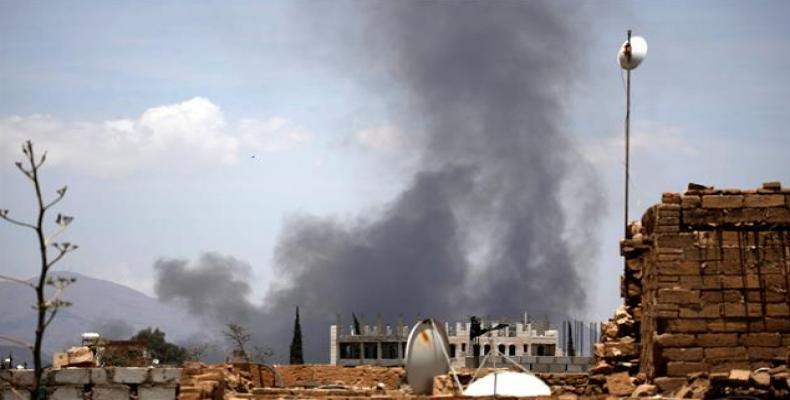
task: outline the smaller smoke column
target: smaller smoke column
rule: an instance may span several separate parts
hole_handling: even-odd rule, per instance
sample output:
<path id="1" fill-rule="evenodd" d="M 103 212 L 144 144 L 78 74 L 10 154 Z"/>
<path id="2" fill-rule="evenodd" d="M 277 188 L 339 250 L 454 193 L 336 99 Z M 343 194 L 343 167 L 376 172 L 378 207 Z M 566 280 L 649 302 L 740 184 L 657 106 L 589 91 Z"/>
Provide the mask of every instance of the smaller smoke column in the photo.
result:
<path id="1" fill-rule="evenodd" d="M 209 317 L 224 324 L 233 322 L 250 321 L 259 311 L 248 300 L 251 289 L 248 283 L 251 277 L 251 266 L 232 257 L 227 257 L 214 253 L 204 253 L 197 262 L 190 266 L 187 260 L 175 259 L 160 259 L 155 262 L 154 267 L 157 277 L 154 289 L 159 299 L 166 302 L 174 300 L 184 302 L 191 313 Z"/>
<path id="2" fill-rule="evenodd" d="M 99 333 L 102 338 L 116 340 L 126 340 L 135 334 L 133 326 L 123 319 L 113 318 L 103 319 L 94 321 L 89 330 Z"/>

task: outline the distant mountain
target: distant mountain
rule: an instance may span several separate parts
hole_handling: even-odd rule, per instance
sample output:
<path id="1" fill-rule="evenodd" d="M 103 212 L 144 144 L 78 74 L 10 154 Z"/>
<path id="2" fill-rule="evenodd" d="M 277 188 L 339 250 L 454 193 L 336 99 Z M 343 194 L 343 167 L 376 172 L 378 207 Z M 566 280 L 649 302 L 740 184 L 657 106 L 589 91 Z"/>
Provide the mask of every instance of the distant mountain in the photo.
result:
<path id="1" fill-rule="evenodd" d="M 125 340 L 140 330 L 150 326 L 159 328 L 166 333 L 166 339 L 171 342 L 182 343 L 199 336 L 209 337 L 216 336 L 214 332 L 203 333 L 205 329 L 197 319 L 178 307 L 160 302 L 156 299 L 123 285 L 70 272 L 54 272 L 56 276 L 75 277 L 77 281 L 64 290 L 63 299 L 72 302 L 71 306 L 61 309 L 46 332 L 44 350 L 49 354 L 80 343 L 80 334 L 87 332 L 97 332 L 105 337 Z M 14 282 L 0 282 L 0 334 L 30 341 L 34 340 L 35 321 L 36 317 L 33 308 L 35 293 L 29 288 Z"/>

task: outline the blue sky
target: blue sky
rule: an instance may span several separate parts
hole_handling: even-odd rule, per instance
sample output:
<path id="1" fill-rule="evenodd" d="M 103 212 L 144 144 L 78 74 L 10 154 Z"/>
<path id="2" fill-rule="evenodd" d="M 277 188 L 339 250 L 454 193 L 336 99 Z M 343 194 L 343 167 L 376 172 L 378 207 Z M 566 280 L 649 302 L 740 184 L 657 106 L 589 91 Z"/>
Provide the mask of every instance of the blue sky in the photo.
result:
<path id="1" fill-rule="evenodd" d="M 393 126 L 381 92 L 392 89 L 385 78 L 368 72 L 378 67 L 354 51 L 365 43 L 358 2 L 266 2 L 0 2 L 0 193 L 0 206 L 19 216 L 31 216 L 32 192 L 12 165 L 21 156 L 18 146 L 28 136 L 50 152 L 44 182 L 51 192 L 64 183 L 71 189 L 59 210 L 77 217 L 67 237 L 82 246 L 59 267 L 127 284 L 149 294 L 153 292 L 153 262 L 160 257 L 196 258 L 204 251 L 214 251 L 247 261 L 254 267 L 256 298 L 262 298 L 271 281 L 272 253 L 284 220 L 301 213 L 352 219 L 383 206 L 402 189 L 412 167 L 412 145 L 405 127 Z M 724 187 L 755 188 L 765 181 L 779 180 L 790 186 L 788 93 L 790 89 L 790 4 L 781 1 L 719 2 L 662 2 L 566 3 L 562 6 L 581 14 L 572 20 L 582 50 L 572 90 L 563 94 L 567 119 L 562 123 L 580 155 L 594 166 L 601 183 L 573 183 L 606 199 L 607 212 L 597 230 L 598 256 L 579 268 L 590 272 L 590 306 L 585 315 L 600 319 L 608 317 L 619 302 L 618 279 L 622 266 L 617 245 L 622 229 L 622 138 L 624 91 L 615 56 L 628 28 L 648 39 L 648 59 L 633 73 L 632 219 L 658 200 L 662 191 L 682 191 L 689 181 Z M 0 224 L 0 272 L 20 276 L 34 275 L 34 237 L 8 224 Z M 562 199 L 572 209 L 574 199 Z"/>

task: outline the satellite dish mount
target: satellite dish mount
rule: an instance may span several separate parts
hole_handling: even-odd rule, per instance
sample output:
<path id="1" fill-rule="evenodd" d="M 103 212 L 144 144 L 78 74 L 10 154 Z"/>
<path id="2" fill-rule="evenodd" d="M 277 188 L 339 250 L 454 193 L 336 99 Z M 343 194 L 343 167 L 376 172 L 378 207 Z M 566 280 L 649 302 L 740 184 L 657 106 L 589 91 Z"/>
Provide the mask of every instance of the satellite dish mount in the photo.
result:
<path id="1" fill-rule="evenodd" d="M 629 182 L 630 152 L 630 102 L 631 70 L 639 66 L 645 57 L 647 50 L 647 44 L 643 37 L 637 36 L 632 37 L 631 30 L 627 30 L 627 41 L 622 45 L 618 53 L 618 60 L 620 67 L 626 71 L 626 104 L 625 127 L 625 182 L 624 219 L 624 239 L 628 237 Z"/>

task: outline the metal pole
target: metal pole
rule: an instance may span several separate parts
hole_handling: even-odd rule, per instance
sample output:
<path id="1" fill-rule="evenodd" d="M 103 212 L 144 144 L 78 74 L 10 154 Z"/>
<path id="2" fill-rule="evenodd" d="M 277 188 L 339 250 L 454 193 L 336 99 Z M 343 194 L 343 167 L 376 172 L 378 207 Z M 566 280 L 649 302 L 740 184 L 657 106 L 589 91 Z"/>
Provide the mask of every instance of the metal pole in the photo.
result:
<path id="1" fill-rule="evenodd" d="M 625 129 L 625 195 L 624 218 L 624 239 L 628 238 L 628 218 L 629 196 L 629 159 L 630 137 L 630 90 L 631 72 L 629 68 L 627 71 L 626 90 L 626 106 Z M 627 30 L 627 40 L 625 52 L 626 59 L 630 60 L 631 54 L 631 48 L 630 44 L 631 34 L 631 30 Z"/>

